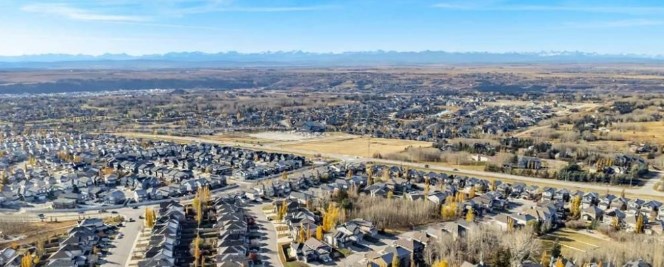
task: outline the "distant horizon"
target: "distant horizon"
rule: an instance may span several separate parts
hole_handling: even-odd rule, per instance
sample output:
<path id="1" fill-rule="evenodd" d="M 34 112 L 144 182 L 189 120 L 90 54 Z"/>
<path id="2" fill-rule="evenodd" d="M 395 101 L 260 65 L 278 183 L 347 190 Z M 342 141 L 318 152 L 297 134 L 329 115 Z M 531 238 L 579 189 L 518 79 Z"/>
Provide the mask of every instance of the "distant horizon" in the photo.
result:
<path id="1" fill-rule="evenodd" d="M 0 54 L 0 58 L 12 58 L 42 56 L 57 56 L 88 57 L 121 56 L 136 57 L 162 56 L 172 54 L 204 54 L 208 55 L 229 54 L 248 55 L 271 54 L 297 54 L 295 53 L 318 55 L 339 55 L 357 53 L 438 53 L 461 54 L 494 54 L 498 55 L 503 54 L 534 54 L 545 55 L 576 54 L 606 56 L 617 56 L 654 57 L 663 57 L 664 54 L 630 53 L 631 52 L 609 53 L 604 53 L 592 51 L 570 50 L 508 51 L 494 51 L 472 50 L 459 51 L 443 50 L 390 50 L 377 49 L 373 50 L 360 50 L 338 51 L 318 51 L 296 50 L 272 50 L 250 51 L 238 51 L 234 50 L 216 51 L 184 50 L 177 50 L 160 53 L 151 53 L 135 54 L 127 52 L 105 52 L 97 54 L 74 53 L 58 52 L 12 55 Z"/>
<path id="2" fill-rule="evenodd" d="M 70 0 L 7 0 L 0 2 L 0 24 L 10 27 L 0 27 L 0 55 L 9 56 L 55 54 L 93 55 L 114 54 L 142 55 L 163 54 L 173 51 L 199 51 L 210 53 L 221 51 L 237 51 L 241 53 L 258 53 L 262 51 L 309 51 L 313 53 L 340 53 L 344 51 L 486 51 L 490 53 L 530 53 L 542 51 L 587 51 L 599 54 L 664 55 L 664 2 L 656 0 L 588 0 L 580 1 L 558 0 L 420 0 L 416 1 L 392 0 L 156 0 L 137 1 L 117 0 L 90 1 Z"/>

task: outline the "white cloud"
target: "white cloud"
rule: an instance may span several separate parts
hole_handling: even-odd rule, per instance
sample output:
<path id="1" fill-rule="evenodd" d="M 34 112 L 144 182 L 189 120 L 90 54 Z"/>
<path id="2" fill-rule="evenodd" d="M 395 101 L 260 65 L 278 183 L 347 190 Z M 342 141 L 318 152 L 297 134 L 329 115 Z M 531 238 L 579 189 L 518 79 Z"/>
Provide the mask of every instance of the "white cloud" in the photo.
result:
<path id="1" fill-rule="evenodd" d="M 330 9 L 337 8 L 334 6 L 321 5 L 319 6 L 291 6 L 277 7 L 279 6 L 271 7 L 233 7 L 223 8 L 217 9 L 217 11 L 226 12 L 264 12 L 268 13 L 273 12 L 288 12 L 309 11 L 313 11 Z"/>
<path id="2" fill-rule="evenodd" d="M 664 25 L 664 21 L 660 20 L 640 19 L 629 19 L 627 20 L 623 20 L 601 21 L 579 22 L 571 22 L 565 23 L 565 25 L 574 28 L 619 28 L 638 27 L 655 26 Z"/>
<path id="3" fill-rule="evenodd" d="M 197 14 L 224 12 L 266 13 L 293 12 L 300 12 L 333 9 L 338 6 L 324 5 L 282 6 L 257 6 L 247 5 L 251 3 L 241 4 L 234 0 L 157 0 L 158 6 L 153 6 L 155 10 L 162 15 L 173 16 L 183 16 Z"/>
<path id="4" fill-rule="evenodd" d="M 62 17 L 74 20 L 87 21 L 122 22 L 143 22 L 156 20 L 165 17 L 183 17 L 189 15 L 220 12 L 270 13 L 287 12 L 300 12 L 333 9 L 338 6 L 325 5 L 295 6 L 263 6 L 239 5 L 233 0 L 159 0 L 142 2 L 138 1 L 116 0 L 101 0 L 97 2 L 92 2 L 74 6 L 65 2 L 57 3 L 35 3 L 22 6 L 21 10 L 25 12 L 37 13 Z M 145 16 L 138 16 L 119 14 L 111 14 L 98 10 L 108 10 L 108 8 L 118 11 L 124 11 L 128 10 L 142 12 Z"/>
<path id="5" fill-rule="evenodd" d="M 570 5 L 506 5 L 484 4 L 480 4 L 452 2 L 444 2 L 432 5 L 435 8 L 457 10 L 482 11 L 524 11 L 563 12 L 573 12 L 598 13 L 633 14 L 631 15 L 642 14 L 659 14 L 664 13 L 664 7 L 654 6 L 592 6 Z"/>
<path id="6" fill-rule="evenodd" d="M 72 7 L 68 5 L 60 3 L 44 3 L 42 4 L 32 4 L 23 6 L 20 10 L 27 12 L 58 16 L 74 20 L 87 21 L 125 22 L 141 22 L 150 20 L 146 17 L 136 16 L 119 15 L 105 14 L 83 9 Z"/>

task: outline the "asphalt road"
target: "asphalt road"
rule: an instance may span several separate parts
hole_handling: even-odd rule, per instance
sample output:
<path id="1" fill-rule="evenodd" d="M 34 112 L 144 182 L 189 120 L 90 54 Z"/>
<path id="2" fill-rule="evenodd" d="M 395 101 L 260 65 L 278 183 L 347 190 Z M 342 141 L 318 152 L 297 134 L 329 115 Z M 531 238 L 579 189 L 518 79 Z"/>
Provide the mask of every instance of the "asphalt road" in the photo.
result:
<path id="1" fill-rule="evenodd" d="M 652 189 L 652 182 L 648 182 L 645 186 L 632 188 L 619 186 L 571 182 L 556 180 L 489 172 L 439 166 L 428 166 L 428 170 L 451 173 L 460 175 L 471 176 L 490 177 L 529 184 L 546 184 L 561 188 L 568 188 L 574 190 L 605 192 L 608 190 L 615 194 L 619 194 L 624 189 L 626 194 L 635 196 L 646 199 L 664 199 L 664 192 L 658 192 Z M 315 151 L 271 146 L 268 144 L 258 145 L 234 142 L 226 142 L 195 137 L 187 137 L 145 134 L 139 133 L 118 133 L 116 134 L 138 138 L 146 138 L 177 141 L 211 143 L 240 147 L 248 149 L 280 152 L 304 155 L 309 155 L 318 154 L 324 157 L 339 160 L 344 160 L 379 163 L 384 164 L 414 167 L 419 168 L 425 168 L 427 164 L 390 160 L 369 158 L 333 153 L 322 153 Z M 651 179 L 658 179 L 664 175 L 662 172 L 657 172 L 657 176 Z"/>
<path id="2" fill-rule="evenodd" d="M 278 242 L 277 241 L 276 231 L 273 224 L 267 220 L 266 216 L 262 213 L 261 207 L 265 203 L 255 203 L 248 206 L 248 212 L 256 218 L 256 223 L 263 228 L 259 231 L 265 234 L 265 240 L 263 241 L 266 245 L 262 246 L 261 251 L 262 260 L 268 262 L 264 265 L 267 267 L 282 267 L 283 265 L 279 259 L 277 249 Z"/>
<path id="3" fill-rule="evenodd" d="M 142 228 L 143 220 L 137 218 L 145 212 L 145 206 L 138 209 L 124 208 L 116 210 L 120 214 L 126 216 L 125 226 L 120 228 L 119 232 L 125 236 L 112 240 L 111 245 L 108 250 L 108 254 L 104 263 L 100 266 L 126 266 L 129 261 L 131 252 L 138 234 Z M 133 218 L 136 222 L 129 222 L 128 218 Z"/>
<path id="4" fill-rule="evenodd" d="M 135 222 L 126 222 L 125 227 L 120 228 L 120 233 L 124 234 L 123 238 L 113 240 L 113 245 L 109 250 L 109 254 L 106 259 L 107 262 L 101 266 L 127 266 L 130 259 L 132 250 L 135 244 L 136 239 L 142 228 L 143 220 L 140 220 L 138 217 L 143 214 L 147 206 L 143 206 L 138 209 L 127 208 L 117 209 L 119 215 L 120 214 L 126 216 L 126 218 L 135 218 Z M 212 197 L 215 197 L 235 193 L 239 191 L 238 187 L 218 192 L 212 194 Z"/>
<path id="5" fill-rule="evenodd" d="M 61 221 L 68 220 L 78 220 L 84 218 L 102 218 L 110 216 L 123 215 L 126 219 L 124 227 L 119 228 L 119 232 L 123 234 L 123 237 L 114 239 L 109 247 L 107 255 L 102 266 L 126 266 L 129 262 L 135 242 L 142 228 L 143 220 L 139 220 L 139 216 L 143 214 L 146 207 L 153 207 L 158 205 L 153 204 L 151 205 L 143 205 L 136 209 L 129 207 L 114 209 L 106 207 L 99 207 L 109 210 L 109 212 L 101 213 L 97 210 L 62 212 L 44 212 L 45 217 L 44 221 L 48 221 L 52 218 L 56 218 Z M 257 218 L 257 223 L 262 226 L 261 233 L 265 234 L 264 246 L 261 252 L 263 259 L 269 263 L 267 266 L 283 266 L 280 261 L 277 252 L 277 241 L 276 232 L 273 225 L 270 223 L 262 212 L 260 202 L 247 207 L 249 212 Z M 20 212 L 10 212 L 0 213 L 3 221 L 28 222 L 38 222 L 42 220 L 37 216 L 40 212 L 36 210 L 23 210 Z M 213 197 L 231 194 L 251 188 L 256 183 L 256 181 L 238 183 L 237 187 L 224 189 L 212 193 Z M 296 170 L 290 173 L 290 177 L 297 177 L 302 174 L 307 173 L 314 173 L 316 169 L 326 167 L 320 165 L 319 167 Z M 268 181 L 274 179 L 279 179 L 281 175 L 276 175 L 263 180 Z M 185 203 L 191 201 L 187 196 L 180 199 Z M 136 222 L 129 222 L 128 218 L 133 218 Z"/>

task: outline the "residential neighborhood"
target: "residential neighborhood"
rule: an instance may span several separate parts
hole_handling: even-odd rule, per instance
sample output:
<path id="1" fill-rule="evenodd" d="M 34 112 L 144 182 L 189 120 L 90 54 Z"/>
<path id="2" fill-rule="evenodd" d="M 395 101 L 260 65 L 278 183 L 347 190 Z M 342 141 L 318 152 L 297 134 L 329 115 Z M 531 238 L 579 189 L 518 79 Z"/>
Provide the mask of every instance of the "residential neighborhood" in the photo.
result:
<path id="1" fill-rule="evenodd" d="M 54 209 L 69 209 L 90 207 L 122 205 L 160 200 L 189 195 L 201 187 L 220 188 L 227 186 L 230 179 L 253 180 L 294 170 L 304 167 L 307 163 L 303 157 L 277 153 L 245 150 L 237 148 L 206 144 L 181 145 L 167 142 L 140 141 L 108 135 L 14 136 L 5 134 L 0 145 L 3 150 L 0 160 L 0 172 L 3 178 L 0 207 L 10 209 L 50 206 Z"/>

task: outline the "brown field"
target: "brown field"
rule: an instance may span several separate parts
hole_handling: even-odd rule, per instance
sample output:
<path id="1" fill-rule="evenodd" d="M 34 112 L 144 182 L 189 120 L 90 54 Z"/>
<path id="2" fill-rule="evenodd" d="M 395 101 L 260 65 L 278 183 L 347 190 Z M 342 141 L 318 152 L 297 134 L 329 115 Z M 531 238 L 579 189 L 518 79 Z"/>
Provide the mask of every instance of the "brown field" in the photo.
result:
<path id="1" fill-rule="evenodd" d="M 223 133 L 219 134 L 216 134 L 212 136 L 205 137 L 205 139 L 215 140 L 213 141 L 230 142 L 244 143 L 253 144 L 266 144 L 273 143 L 274 140 L 265 139 L 261 139 L 254 137 L 248 135 L 244 133 Z"/>
<path id="2" fill-rule="evenodd" d="M 374 153 L 387 154 L 399 152 L 410 146 L 417 147 L 431 147 L 433 143 L 417 141 L 392 139 L 377 138 L 359 137 L 349 137 L 351 138 L 326 140 L 326 139 L 289 144 L 280 145 L 280 147 L 302 150 L 306 150 L 318 153 L 329 153 L 365 157 L 372 157 Z"/>
<path id="3" fill-rule="evenodd" d="M 591 251 L 600 247 L 609 242 L 617 242 L 607 239 L 602 239 L 578 232 L 574 230 L 564 228 L 554 232 L 541 236 L 544 250 L 550 250 L 557 238 L 562 247 L 561 251 L 564 256 L 572 256 L 574 253 Z"/>
<path id="4" fill-rule="evenodd" d="M 443 167 L 456 168 L 466 170 L 480 171 L 484 171 L 485 169 L 485 163 L 464 164 L 458 165 L 452 163 L 440 162 L 421 162 L 424 163 L 428 164 L 431 166 L 438 166 Z"/>
<path id="5" fill-rule="evenodd" d="M 79 222 L 75 220 L 70 221 L 50 222 L 33 222 L 29 223 L 23 222 L 21 227 L 12 232 L 13 235 L 25 235 L 24 238 L 17 241 L 13 241 L 0 243 L 0 248 L 16 245 L 28 244 L 36 241 L 41 238 L 59 235 L 67 232 L 71 228 L 75 226 Z M 13 224 L 18 223 L 16 222 L 12 222 Z"/>
<path id="6" fill-rule="evenodd" d="M 495 102 L 487 102 L 486 105 L 491 106 L 525 106 L 532 105 L 533 102 L 531 101 L 515 100 L 498 100 Z"/>
<path id="7" fill-rule="evenodd" d="M 625 137 L 627 141 L 648 142 L 655 142 L 660 144 L 664 144 L 664 122 L 660 121 L 654 122 L 648 122 L 626 123 L 621 124 L 621 126 L 632 126 L 636 128 L 636 130 L 630 131 L 614 131 Z"/>
<path id="8" fill-rule="evenodd" d="M 546 159 L 541 160 L 544 162 L 546 167 L 548 168 L 549 172 L 558 171 L 568 165 L 569 164 L 565 161 L 559 160 Z"/>

